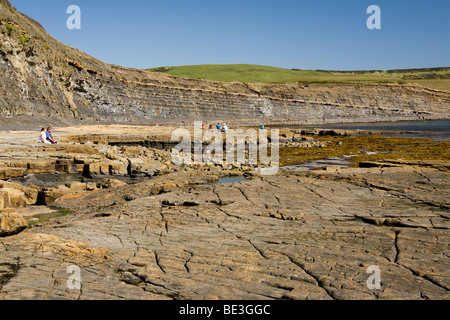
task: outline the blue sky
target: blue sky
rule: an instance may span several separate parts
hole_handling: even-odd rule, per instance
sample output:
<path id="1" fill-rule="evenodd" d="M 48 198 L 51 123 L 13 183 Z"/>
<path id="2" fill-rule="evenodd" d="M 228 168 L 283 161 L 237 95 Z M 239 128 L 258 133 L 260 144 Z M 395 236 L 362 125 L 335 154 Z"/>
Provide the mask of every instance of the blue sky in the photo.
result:
<path id="1" fill-rule="evenodd" d="M 41 23 L 48 33 L 60 41 L 87 53 L 104 62 L 134 68 L 204 64 L 222 64 L 243 63 L 303 69 L 352 70 L 414 68 L 450 66 L 450 0 L 341 0 L 271 0 L 127 0 L 10 0 L 11 4 L 24 13 Z M 81 9 L 81 30 L 69 30 L 65 24 L 70 15 L 66 13 L 68 5 L 78 5 Z M 366 11 L 370 5 L 378 5 L 381 9 L 381 30 L 369 30 L 365 24 L 369 16 Z"/>

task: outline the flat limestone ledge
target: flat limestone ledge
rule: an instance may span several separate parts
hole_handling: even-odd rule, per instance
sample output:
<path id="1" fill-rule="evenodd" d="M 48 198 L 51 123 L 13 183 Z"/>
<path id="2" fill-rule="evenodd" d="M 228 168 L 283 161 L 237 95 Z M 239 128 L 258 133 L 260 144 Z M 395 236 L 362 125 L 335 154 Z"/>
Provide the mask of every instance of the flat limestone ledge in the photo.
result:
<path id="1" fill-rule="evenodd" d="M 53 133 L 59 143 L 55 145 L 41 144 L 37 142 L 38 131 L 11 131 L 5 132 L 0 140 L 0 179 L 6 180 L 12 178 L 22 177 L 28 174 L 52 173 L 57 172 L 95 174 L 124 175 L 130 174 L 130 170 L 135 174 L 142 174 L 151 176 L 159 172 L 172 169 L 171 156 L 168 150 L 177 145 L 179 141 L 172 141 L 172 133 L 180 129 L 187 130 L 194 138 L 194 128 L 190 126 L 179 127 L 116 125 L 100 125 L 98 126 L 81 126 L 54 128 Z M 319 146 L 311 137 L 300 136 L 300 131 L 280 128 L 280 142 L 312 147 Z M 325 134 L 350 135 L 349 131 L 329 130 L 315 130 L 314 134 Z M 209 131 L 204 127 L 201 134 L 205 134 Z M 270 138 L 272 130 L 267 130 Z M 225 143 L 226 134 L 222 133 Z M 241 128 L 244 132 L 248 127 Z"/>
<path id="2" fill-rule="evenodd" d="M 42 144 L 35 142 L 35 132 L 26 131 L 8 132 L 4 133 L 0 141 L 0 180 L 25 176 L 29 174 L 52 173 L 58 172 L 109 175 L 126 175 L 130 173 L 128 167 L 131 161 L 133 173 L 139 174 L 152 175 L 162 170 L 166 170 L 170 164 L 170 155 L 167 151 L 137 146 L 122 147 L 118 146 L 109 146 L 107 141 L 103 144 L 99 144 L 96 140 L 91 138 L 94 132 L 98 135 L 102 128 L 90 127 L 86 128 L 79 127 L 75 129 L 70 127 L 68 131 L 54 129 L 54 135 L 60 143 L 54 145 Z M 105 126 L 104 131 L 114 134 L 124 129 L 123 136 L 127 137 L 132 140 L 147 139 L 154 133 L 166 131 L 157 128 L 147 127 L 138 129 L 130 127 Z M 70 142 L 77 129 L 81 132 L 81 136 L 94 142 Z M 131 135 L 132 130 L 137 131 L 141 130 L 146 132 L 141 136 Z M 126 133 L 128 128 L 130 133 Z"/>
<path id="3" fill-rule="evenodd" d="M 248 180 L 235 183 L 212 184 L 196 183 L 212 177 L 212 173 L 173 173 L 134 185 L 112 190 L 105 190 L 60 201 L 73 208 L 74 213 L 2 241 L 0 256 L 4 263 L 14 264 L 14 257 L 20 257 L 20 269 L 0 290 L 0 296 L 5 299 L 29 297 L 47 299 L 54 297 L 88 299 L 103 297 L 115 297 L 121 299 L 316 299 L 450 299 L 448 236 L 449 218 L 448 210 L 438 205 L 449 200 L 449 174 L 436 169 L 415 167 L 410 170 L 394 168 L 368 168 L 306 172 L 283 172 L 273 176 L 248 176 Z M 83 289 L 75 293 L 63 287 L 67 279 L 67 263 L 78 265 L 81 269 Z M 381 289 L 368 289 L 369 266 L 378 266 L 381 273 Z M 76 247 L 83 242 L 90 251 L 70 258 L 61 247 L 60 243 L 72 243 Z M 94 253 L 101 249 L 107 250 L 107 259 Z M 48 246 L 41 247 L 43 237 L 51 237 Z M 31 278 L 33 286 L 24 281 Z"/>

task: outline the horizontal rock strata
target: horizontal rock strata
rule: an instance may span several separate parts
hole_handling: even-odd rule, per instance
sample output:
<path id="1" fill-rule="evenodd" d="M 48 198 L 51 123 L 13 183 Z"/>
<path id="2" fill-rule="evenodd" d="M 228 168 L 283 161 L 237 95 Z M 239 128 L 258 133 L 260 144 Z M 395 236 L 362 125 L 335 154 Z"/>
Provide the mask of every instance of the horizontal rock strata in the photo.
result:
<path id="1" fill-rule="evenodd" d="M 426 118 L 431 119 L 447 118 L 450 105 L 450 94 L 413 85 L 322 86 L 305 87 L 298 84 L 277 85 L 273 84 L 220 83 L 210 81 L 183 79 L 159 73 L 123 68 L 103 63 L 75 49 L 65 46 L 49 36 L 41 26 L 33 20 L 11 9 L 4 4 L 0 4 L 0 75 L 2 84 L 0 88 L 0 118 L 20 118 L 24 122 L 38 119 L 55 121 L 64 119 L 107 122 L 160 123 L 175 123 L 198 120 L 209 121 L 245 121 L 257 124 L 268 121 L 313 123 L 398 120 Z"/>

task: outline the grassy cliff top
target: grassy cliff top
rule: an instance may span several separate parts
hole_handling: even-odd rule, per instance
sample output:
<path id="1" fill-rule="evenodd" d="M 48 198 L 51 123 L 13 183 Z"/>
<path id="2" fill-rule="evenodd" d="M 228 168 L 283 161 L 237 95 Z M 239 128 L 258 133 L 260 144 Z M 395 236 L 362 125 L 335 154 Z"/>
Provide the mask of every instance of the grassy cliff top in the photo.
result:
<path id="1" fill-rule="evenodd" d="M 438 90 L 450 91 L 450 67 L 444 68 L 408 69 L 397 70 L 347 71 L 310 70 L 288 69 L 266 66 L 243 64 L 230 64 L 226 65 L 199 65 L 153 68 L 148 70 L 154 72 L 161 72 L 181 77 L 193 79 L 203 79 L 215 81 L 228 82 L 269 83 L 290 83 L 338 85 L 358 85 L 380 83 L 395 83 L 399 84 L 412 83 L 416 83 L 426 87 Z"/>

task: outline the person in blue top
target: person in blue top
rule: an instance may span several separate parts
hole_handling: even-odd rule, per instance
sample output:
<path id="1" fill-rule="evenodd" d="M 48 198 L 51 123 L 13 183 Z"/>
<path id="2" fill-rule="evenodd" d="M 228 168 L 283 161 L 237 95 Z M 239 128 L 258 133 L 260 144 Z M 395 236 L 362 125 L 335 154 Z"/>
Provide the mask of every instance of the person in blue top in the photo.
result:
<path id="1" fill-rule="evenodd" d="M 221 126 L 220 123 L 217 123 L 216 128 L 217 130 L 221 130 Z"/>
<path id="2" fill-rule="evenodd" d="M 48 129 L 47 127 L 46 137 L 47 135 L 47 141 L 48 141 L 53 144 L 57 144 L 57 142 L 53 137 L 51 131 L 53 130 L 49 127 Z"/>

